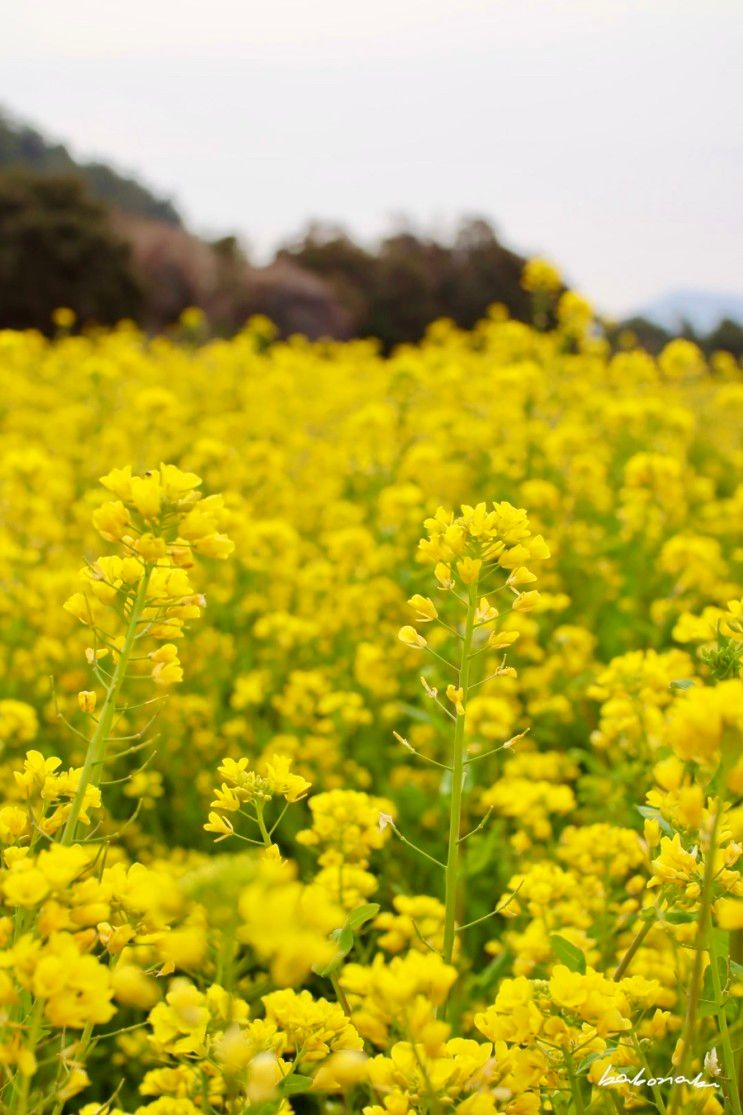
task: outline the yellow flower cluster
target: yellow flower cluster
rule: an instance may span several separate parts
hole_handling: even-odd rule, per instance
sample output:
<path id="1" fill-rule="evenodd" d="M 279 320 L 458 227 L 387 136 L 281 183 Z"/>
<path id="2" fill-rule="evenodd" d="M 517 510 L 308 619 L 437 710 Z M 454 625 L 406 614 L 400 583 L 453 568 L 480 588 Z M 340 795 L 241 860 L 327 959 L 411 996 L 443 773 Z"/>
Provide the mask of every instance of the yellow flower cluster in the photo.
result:
<path id="1" fill-rule="evenodd" d="M 524 1115 L 650 1110 L 665 1115 L 741 1115 L 737 1091 L 743 1011 L 743 750 L 740 433 L 743 381 L 735 360 L 677 339 L 655 358 L 622 337 L 613 348 L 591 308 L 545 260 L 531 261 L 523 279 L 534 305 L 534 328 L 495 310 L 469 333 L 439 321 L 421 342 L 383 357 L 374 343 L 277 342 L 261 320 L 227 342 L 147 338 L 129 326 L 48 340 L 34 333 L 0 332 L 0 588 L 0 1109 L 10 1115 Z"/>

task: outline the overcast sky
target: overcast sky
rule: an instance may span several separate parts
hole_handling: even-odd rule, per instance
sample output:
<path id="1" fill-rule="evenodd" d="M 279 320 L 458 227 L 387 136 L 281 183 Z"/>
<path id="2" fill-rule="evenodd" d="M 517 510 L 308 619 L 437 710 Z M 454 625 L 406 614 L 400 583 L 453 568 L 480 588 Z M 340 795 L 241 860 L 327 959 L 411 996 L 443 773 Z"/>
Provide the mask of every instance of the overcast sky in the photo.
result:
<path id="1" fill-rule="evenodd" d="M 540 251 L 560 263 L 573 282 L 610 314 L 626 311 L 671 288 L 686 287 L 742 293 L 743 141 L 740 128 L 743 3 L 739 0 L 204 0 L 21 0 L 4 22 L 0 53 L 0 103 L 69 144 L 75 155 L 104 157 L 174 198 L 195 229 L 212 234 L 236 232 L 262 252 L 313 217 L 339 220 L 364 237 L 384 231 L 397 214 L 406 214 L 426 229 L 447 228 L 460 213 L 491 217 L 504 240 L 522 251 Z"/>

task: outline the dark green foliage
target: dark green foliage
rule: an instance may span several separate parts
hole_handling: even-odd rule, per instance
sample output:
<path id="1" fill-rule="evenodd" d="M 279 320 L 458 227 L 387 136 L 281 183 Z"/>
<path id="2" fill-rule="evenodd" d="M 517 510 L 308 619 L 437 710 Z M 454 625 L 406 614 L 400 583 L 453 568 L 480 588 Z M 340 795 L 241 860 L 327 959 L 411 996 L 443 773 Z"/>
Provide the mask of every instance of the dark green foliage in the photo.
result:
<path id="1" fill-rule="evenodd" d="M 130 248 L 111 229 L 105 207 L 88 197 L 79 179 L 41 176 L 31 172 L 17 170 L 0 173 L 0 327 L 52 329 L 52 312 L 62 306 L 73 309 L 81 323 L 111 324 L 123 318 L 138 315 L 141 305 L 139 286 L 130 261 Z"/>
<path id="2" fill-rule="evenodd" d="M 704 349 L 710 351 L 721 350 L 729 352 L 740 358 L 743 357 L 743 324 L 725 318 L 716 328 L 713 332 L 703 339 Z"/>
<path id="3" fill-rule="evenodd" d="M 343 308 L 350 315 L 355 335 L 379 337 L 385 347 L 419 340 L 432 320 L 447 316 L 464 328 L 471 328 L 494 302 L 505 303 L 512 315 L 526 321 L 530 315 L 530 301 L 520 284 L 524 260 L 501 245 L 487 221 L 476 219 L 464 221 L 451 245 L 405 231 L 387 238 L 373 251 L 357 245 L 344 231 L 334 227 L 312 226 L 300 242 L 282 249 L 278 254 L 330 282 Z"/>
<path id="4" fill-rule="evenodd" d="M 123 212 L 162 221 L 174 225 L 181 225 L 180 216 L 171 201 L 157 197 L 133 178 L 120 174 L 107 165 L 99 162 L 79 163 L 70 154 L 64 145 L 51 142 L 34 129 L 26 125 L 16 123 L 0 112 L 0 170 L 15 168 L 26 168 L 40 174 L 76 176 L 82 180 L 92 196 Z"/>
<path id="5" fill-rule="evenodd" d="M 743 324 L 725 319 L 709 334 L 699 334 L 687 323 L 679 333 L 672 333 L 651 321 L 644 318 L 632 318 L 624 321 L 618 326 L 618 331 L 625 330 L 631 331 L 643 347 L 653 354 L 657 354 L 675 336 L 680 335 L 694 342 L 708 355 L 716 351 L 726 351 L 739 358 L 743 357 Z"/>

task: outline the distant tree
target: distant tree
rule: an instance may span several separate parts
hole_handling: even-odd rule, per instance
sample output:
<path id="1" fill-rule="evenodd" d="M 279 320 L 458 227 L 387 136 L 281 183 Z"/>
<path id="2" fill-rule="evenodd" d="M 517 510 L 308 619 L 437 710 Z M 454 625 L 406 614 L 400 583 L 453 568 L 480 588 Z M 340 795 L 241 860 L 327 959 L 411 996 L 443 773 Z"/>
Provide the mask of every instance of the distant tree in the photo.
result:
<path id="1" fill-rule="evenodd" d="M 329 284 L 356 334 L 362 333 L 369 319 L 371 303 L 374 295 L 376 258 L 373 254 L 355 243 L 344 230 L 337 226 L 313 222 L 308 228 L 303 238 L 280 248 L 276 255 L 276 262 L 290 262 L 306 271 L 323 279 Z"/>
<path id="2" fill-rule="evenodd" d="M 739 358 L 743 358 L 743 324 L 725 318 L 704 340 L 705 351 L 710 352 L 717 350 L 727 351 Z"/>
<path id="3" fill-rule="evenodd" d="M 330 282 L 357 335 L 379 337 L 387 350 L 398 343 L 419 340 L 432 320 L 446 315 L 463 327 L 471 327 L 495 301 L 504 303 L 514 316 L 527 320 L 530 313 L 529 298 L 520 285 L 524 259 L 502 247 L 489 223 L 476 217 L 462 222 L 453 243 L 447 244 L 404 229 L 384 239 L 374 251 L 360 246 L 338 227 L 312 224 L 302 240 L 282 247 L 277 258 L 287 259 Z"/>
<path id="4" fill-rule="evenodd" d="M 80 322 L 108 324 L 139 312 L 141 300 L 140 288 L 131 264 L 129 247 L 111 228 L 105 208 L 87 195 L 81 182 L 74 178 L 41 176 L 32 172 L 16 170 L 0 174 L 0 323 L 1 327 L 52 329 L 52 311 L 63 306 L 74 310 Z"/>
<path id="5" fill-rule="evenodd" d="M 452 289 L 446 300 L 452 305 L 449 313 L 459 325 L 465 328 L 472 328 L 493 302 L 503 302 L 513 317 L 528 321 L 531 314 L 531 298 L 521 285 L 525 259 L 517 254 L 505 248 L 498 240 L 490 224 L 482 218 L 472 218 L 462 222 L 454 242 L 452 254 Z"/>
<path id="6" fill-rule="evenodd" d="M 681 336 L 696 343 L 707 356 L 716 351 L 726 351 L 739 358 L 743 358 L 743 324 L 727 319 L 723 321 L 713 330 L 706 334 L 699 334 L 688 321 L 684 321 L 676 332 L 671 332 L 651 321 L 644 318 L 631 318 L 623 321 L 614 328 L 610 339 L 616 342 L 623 333 L 632 335 L 640 345 L 653 355 L 657 355 L 674 337 Z"/>
<path id="7" fill-rule="evenodd" d="M 373 283 L 369 307 L 361 332 L 379 338 L 387 350 L 397 344 L 419 340 L 432 320 L 445 315 L 450 316 L 441 295 L 441 283 L 448 266 L 448 252 L 434 243 L 423 241 L 411 233 L 402 232 L 383 240 L 376 258 L 372 278 Z"/>
<path id="8" fill-rule="evenodd" d="M 655 323 L 642 317 L 635 317 L 624 320 L 615 326 L 610 339 L 615 340 L 623 335 L 629 335 L 642 347 L 652 354 L 658 354 L 671 338 L 671 334 Z"/>

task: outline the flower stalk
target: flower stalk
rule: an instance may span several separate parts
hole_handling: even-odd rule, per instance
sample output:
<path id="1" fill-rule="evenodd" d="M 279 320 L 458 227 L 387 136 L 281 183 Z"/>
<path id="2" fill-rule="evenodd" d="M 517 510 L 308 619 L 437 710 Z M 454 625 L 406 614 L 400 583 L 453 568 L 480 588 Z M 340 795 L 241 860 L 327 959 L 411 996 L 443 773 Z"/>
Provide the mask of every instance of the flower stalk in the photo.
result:
<path id="1" fill-rule="evenodd" d="M 473 637 L 477 599 L 477 582 L 469 585 L 467 610 L 458 677 L 458 687 L 462 694 L 461 701 L 463 711 L 456 716 L 451 756 L 452 784 L 449 831 L 445 883 L 445 914 L 443 948 L 444 960 L 448 963 L 452 961 L 456 929 L 456 915 L 459 892 L 460 840 L 465 769 L 466 727 L 466 709 L 469 686 L 472 641 Z"/>
<path id="2" fill-rule="evenodd" d="M 70 813 L 60 841 L 64 845 L 69 845 L 75 841 L 78 822 L 88 786 L 100 784 L 106 750 L 117 708 L 118 697 L 125 679 L 137 636 L 138 629 L 147 598 L 147 592 L 152 572 L 152 565 L 146 565 L 133 603 L 123 644 L 105 696 L 96 728 L 90 739 Z"/>
<path id="3" fill-rule="evenodd" d="M 709 933 L 715 869 L 714 864 L 720 821 L 723 810 L 722 800 L 718 798 L 709 831 L 707 847 L 705 851 L 705 865 L 694 946 L 695 955 L 689 987 L 681 1043 L 679 1062 L 679 1076 L 687 1076 L 693 1052 L 693 1042 L 696 1028 L 704 971 L 704 961 Z M 668 1115 L 676 1115 L 681 1101 L 682 1089 L 678 1084 L 674 1089 Z M 713 956 L 709 963 L 716 963 Z"/>

